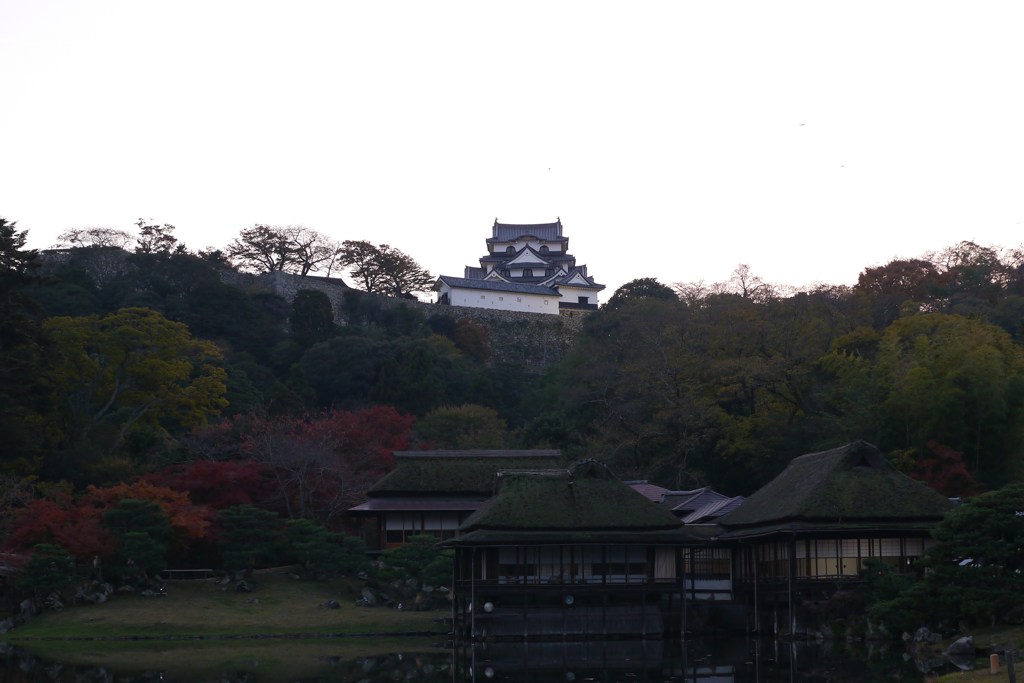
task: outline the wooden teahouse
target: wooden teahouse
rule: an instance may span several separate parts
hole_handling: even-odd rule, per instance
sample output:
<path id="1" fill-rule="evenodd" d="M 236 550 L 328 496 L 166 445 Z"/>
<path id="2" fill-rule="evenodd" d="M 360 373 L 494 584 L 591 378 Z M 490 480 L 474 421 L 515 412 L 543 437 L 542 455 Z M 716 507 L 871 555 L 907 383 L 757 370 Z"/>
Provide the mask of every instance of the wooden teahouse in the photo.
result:
<path id="1" fill-rule="evenodd" d="M 862 581 L 861 571 L 872 558 L 901 572 L 911 572 L 930 544 L 930 531 L 954 505 L 948 499 L 922 483 L 910 478 L 890 465 L 875 446 L 864 442 L 855 442 L 836 449 L 796 457 L 780 475 L 752 495 L 740 507 L 717 520 L 722 529 L 716 541 L 733 549 L 733 589 L 738 599 L 748 602 L 754 618 L 754 628 L 760 631 L 762 613 L 787 614 L 791 633 L 796 628 L 794 606 L 806 598 L 813 598 Z"/>
<path id="2" fill-rule="evenodd" d="M 463 523 L 458 536 L 444 544 L 455 548 L 454 605 L 456 628 L 462 637 L 487 638 L 661 637 L 665 632 L 681 631 L 684 617 L 682 587 L 684 528 L 677 517 L 615 478 L 602 463 L 587 459 L 567 469 L 499 472 L 495 496 Z"/>
<path id="3" fill-rule="evenodd" d="M 832 450 L 796 457 L 780 475 L 747 499 L 729 498 L 706 488 L 675 492 L 643 482 L 623 483 L 595 459 L 561 467 L 559 451 L 441 451 L 396 453 L 397 468 L 371 489 L 370 500 L 353 511 L 372 517 L 377 548 L 395 547 L 413 534 L 430 533 L 455 552 L 452 598 L 456 633 L 460 639 L 524 640 L 655 637 L 705 628 L 712 622 L 736 629 L 797 631 L 797 606 L 862 582 L 862 570 L 873 560 L 904 573 L 919 571 L 918 562 L 930 544 L 930 532 L 953 506 L 947 498 L 896 470 L 873 445 L 858 441 Z"/>
<path id="4" fill-rule="evenodd" d="M 395 468 L 372 486 L 366 502 L 352 508 L 348 512 L 366 520 L 363 536 L 371 550 L 378 551 L 400 546 L 412 535 L 432 535 L 442 541 L 454 537 L 460 524 L 481 506 L 493 493 L 495 474 L 503 469 L 540 469 L 558 467 L 561 463 L 560 450 L 530 450 L 398 451 L 394 453 Z"/>

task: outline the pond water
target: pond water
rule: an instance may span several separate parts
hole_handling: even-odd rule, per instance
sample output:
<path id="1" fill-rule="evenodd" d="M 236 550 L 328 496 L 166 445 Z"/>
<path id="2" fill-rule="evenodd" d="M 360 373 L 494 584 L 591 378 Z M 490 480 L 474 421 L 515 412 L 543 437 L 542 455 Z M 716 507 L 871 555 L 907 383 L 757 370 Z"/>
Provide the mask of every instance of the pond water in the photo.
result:
<path id="1" fill-rule="evenodd" d="M 626 641 L 512 644 L 500 643 L 456 648 L 428 641 L 377 642 L 342 639 L 311 642 L 262 641 L 239 644 L 213 643 L 199 647 L 192 645 L 139 643 L 140 647 L 105 648 L 79 643 L 47 643 L 41 652 L 10 648 L 0 663 L 0 681 L 6 683 L 46 681 L 84 683 L 202 682 L 231 683 L 304 683 L 337 682 L 379 683 L 399 681 L 445 682 L 534 681 L 538 682 L 623 681 L 710 683 L 856 683 L 924 681 L 920 665 L 905 659 L 900 648 L 840 643 L 787 643 L 768 640 L 723 638 L 714 640 L 668 641 Z"/>

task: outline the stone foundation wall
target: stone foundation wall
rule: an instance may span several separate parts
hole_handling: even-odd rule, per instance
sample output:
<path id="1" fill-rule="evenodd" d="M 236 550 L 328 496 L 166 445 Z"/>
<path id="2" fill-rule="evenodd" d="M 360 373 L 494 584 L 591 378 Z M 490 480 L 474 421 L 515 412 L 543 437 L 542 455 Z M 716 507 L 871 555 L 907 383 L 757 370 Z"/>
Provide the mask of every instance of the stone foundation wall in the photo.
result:
<path id="1" fill-rule="evenodd" d="M 456 320 L 467 319 L 488 328 L 492 357 L 495 361 L 518 363 L 537 370 L 561 359 L 573 346 L 587 312 L 578 310 L 566 311 L 559 315 L 503 311 L 428 303 L 368 293 L 348 287 L 340 278 L 304 277 L 286 273 L 270 273 L 257 275 L 226 270 L 222 273 L 223 282 L 246 289 L 260 288 L 275 293 L 290 303 L 301 289 L 323 291 L 331 302 L 336 323 L 345 324 L 345 296 L 367 297 L 383 308 L 403 306 L 418 310 L 426 317 L 437 315 L 449 317 Z"/>

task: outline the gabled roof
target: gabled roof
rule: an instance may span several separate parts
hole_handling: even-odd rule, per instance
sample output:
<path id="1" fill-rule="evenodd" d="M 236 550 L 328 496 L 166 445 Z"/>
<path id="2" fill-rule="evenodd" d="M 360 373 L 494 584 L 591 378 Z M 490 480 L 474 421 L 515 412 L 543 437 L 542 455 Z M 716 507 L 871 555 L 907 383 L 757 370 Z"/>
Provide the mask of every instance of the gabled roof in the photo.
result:
<path id="1" fill-rule="evenodd" d="M 544 286 L 549 286 L 553 287 L 559 279 L 565 277 L 567 273 L 563 268 L 559 267 L 552 276 L 545 278 L 541 284 Z"/>
<path id="2" fill-rule="evenodd" d="M 625 483 L 652 502 L 660 503 L 664 495 L 671 491 L 663 487 L 652 484 L 644 480 L 645 481 L 629 481 Z"/>
<path id="3" fill-rule="evenodd" d="M 683 491 L 666 491 L 660 502 L 665 507 L 669 509 L 686 524 L 705 523 L 718 518 L 740 506 L 744 502 L 744 497 L 728 497 L 713 490 L 709 487 L 703 487 L 698 489 Z"/>
<path id="4" fill-rule="evenodd" d="M 543 469 L 557 467 L 561 464 L 561 453 L 557 450 L 536 450 L 413 451 L 395 451 L 396 468 L 377 482 L 367 493 L 372 498 L 390 496 L 489 496 L 493 493 L 496 472 L 507 469 Z"/>
<path id="5" fill-rule="evenodd" d="M 547 262 L 554 264 L 569 264 L 570 269 L 575 263 L 575 256 L 566 252 L 562 252 L 550 251 L 546 254 L 535 250 L 536 253 Z M 517 255 L 527 250 L 528 248 L 514 254 L 508 254 L 503 252 L 491 253 L 483 255 L 480 259 L 480 264 L 506 264 Z"/>
<path id="6" fill-rule="evenodd" d="M 498 270 L 493 270 L 486 274 L 482 279 L 486 281 L 497 282 L 510 283 L 510 280 L 501 275 Z"/>
<path id="7" fill-rule="evenodd" d="M 594 280 L 586 275 L 586 266 L 580 266 L 572 269 L 556 283 L 556 286 L 569 286 L 571 287 L 603 290 L 606 286 L 595 283 Z"/>
<path id="8" fill-rule="evenodd" d="M 680 517 L 684 524 L 695 524 L 710 523 L 741 506 L 746 498 L 739 496 L 731 498 L 724 498 L 712 501 Z"/>
<path id="9" fill-rule="evenodd" d="M 531 247 L 526 247 L 518 252 L 517 254 L 505 262 L 505 266 L 547 266 L 551 265 L 549 260 Z"/>
<path id="10" fill-rule="evenodd" d="M 555 223 L 531 224 L 507 224 L 499 223 L 496 218 L 492 230 L 492 237 L 487 239 L 487 242 L 509 242 L 524 236 L 532 236 L 542 240 L 555 241 L 568 241 L 562 235 L 562 226 L 559 218 Z"/>
<path id="11" fill-rule="evenodd" d="M 682 528 L 681 523 L 668 511 L 655 504 L 611 474 L 605 465 L 593 460 L 584 460 L 568 468 L 543 471 L 502 471 L 498 477 L 499 485 L 495 496 L 464 522 L 460 529 L 463 533 L 481 530 L 550 531 L 574 532 L 599 530 L 606 532 L 676 531 Z"/>
<path id="12" fill-rule="evenodd" d="M 552 288 L 538 285 L 509 282 L 496 282 L 488 280 L 471 279 L 448 276 L 440 276 L 433 287 L 434 291 L 439 291 L 442 283 L 452 288 L 498 291 L 516 293 L 548 296 L 557 298 L 561 295 Z"/>
<path id="13" fill-rule="evenodd" d="M 809 522 L 835 526 L 887 523 L 911 524 L 938 521 L 952 506 L 950 501 L 932 489 L 900 472 L 887 462 L 876 447 L 862 440 L 832 450 L 804 455 L 794 459 L 782 473 L 751 496 L 737 509 L 719 519 L 718 523 L 730 529 L 774 526 L 783 523 Z"/>

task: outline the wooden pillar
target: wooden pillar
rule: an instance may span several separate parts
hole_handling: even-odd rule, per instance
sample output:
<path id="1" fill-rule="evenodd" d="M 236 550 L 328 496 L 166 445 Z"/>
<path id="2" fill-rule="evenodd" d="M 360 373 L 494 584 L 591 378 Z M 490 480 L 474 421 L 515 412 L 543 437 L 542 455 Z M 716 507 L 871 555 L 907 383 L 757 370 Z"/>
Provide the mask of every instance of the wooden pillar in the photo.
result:
<path id="1" fill-rule="evenodd" d="M 469 605 L 470 617 L 470 642 L 474 641 L 476 637 L 475 620 L 475 615 L 479 606 L 476 604 L 475 591 L 476 548 L 471 548 L 470 563 L 470 601 Z"/>
<path id="2" fill-rule="evenodd" d="M 530 557 L 529 547 L 524 545 L 524 556 L 521 565 L 523 568 L 520 572 L 522 576 L 522 585 L 523 589 L 522 594 L 523 599 L 522 604 L 522 618 L 523 638 L 525 642 L 528 638 L 528 598 L 529 594 L 528 577 L 525 568 L 527 565 L 527 561 Z"/>
<path id="3" fill-rule="evenodd" d="M 456 557 L 453 563 L 453 571 L 451 585 L 452 595 L 452 607 L 451 616 L 454 634 L 458 635 L 460 626 L 457 619 L 458 613 L 458 604 L 460 600 L 460 596 L 461 592 L 458 588 L 458 581 L 460 573 L 460 562 L 459 551 L 456 549 Z"/>
<path id="4" fill-rule="evenodd" d="M 758 546 L 755 544 L 751 549 L 751 554 L 753 565 L 754 597 L 754 632 L 760 634 L 761 630 L 760 617 L 760 610 L 759 591 L 760 587 L 759 564 L 759 555 Z"/>
<path id="5" fill-rule="evenodd" d="M 681 579 L 680 592 L 680 596 L 681 602 L 680 606 L 681 618 L 681 638 L 685 641 L 687 622 L 686 577 L 685 548 L 680 548 L 677 555 L 677 559 L 679 563 Z"/>
<path id="6" fill-rule="evenodd" d="M 696 602 L 696 570 L 695 557 L 696 553 L 695 549 L 691 547 L 689 550 L 689 562 L 691 570 L 689 576 L 690 581 L 691 599 Z"/>
<path id="7" fill-rule="evenodd" d="M 796 551 L 795 534 L 792 534 L 789 540 L 788 547 L 788 604 L 790 628 L 790 637 L 795 637 L 796 621 L 794 610 L 794 586 L 796 571 L 796 560 L 795 555 Z"/>

